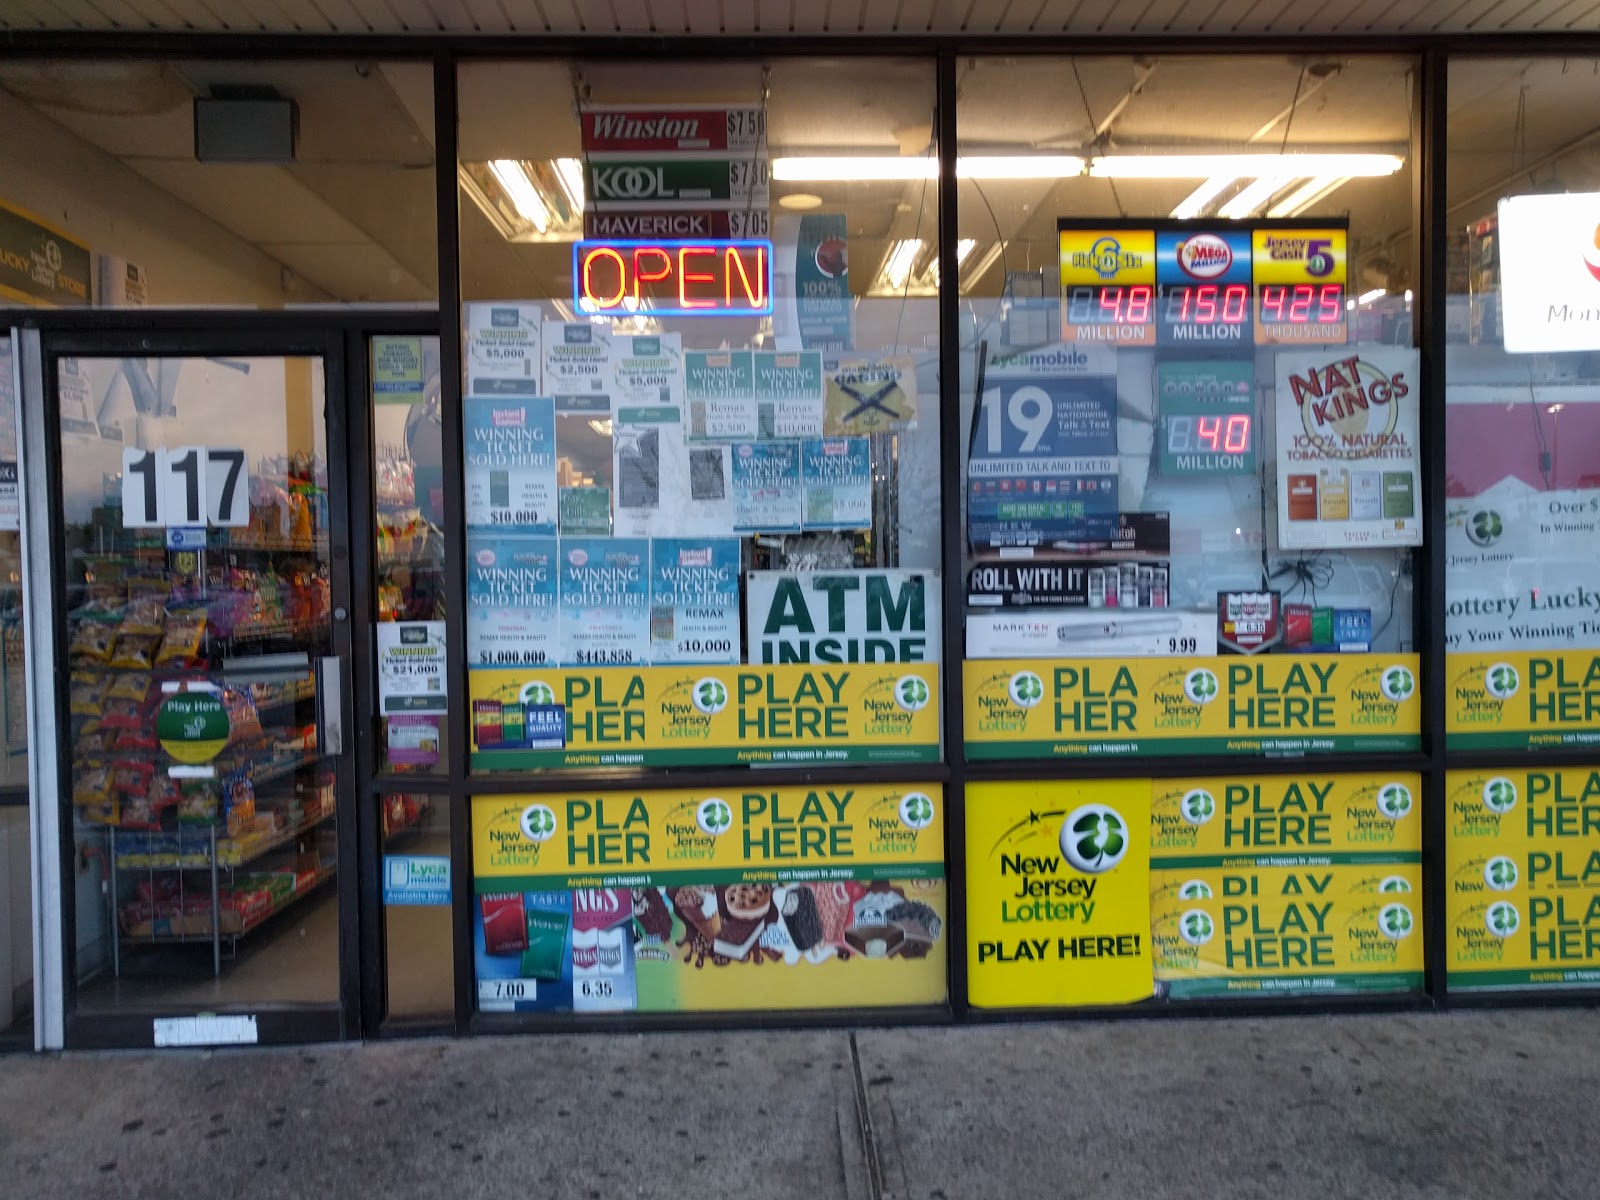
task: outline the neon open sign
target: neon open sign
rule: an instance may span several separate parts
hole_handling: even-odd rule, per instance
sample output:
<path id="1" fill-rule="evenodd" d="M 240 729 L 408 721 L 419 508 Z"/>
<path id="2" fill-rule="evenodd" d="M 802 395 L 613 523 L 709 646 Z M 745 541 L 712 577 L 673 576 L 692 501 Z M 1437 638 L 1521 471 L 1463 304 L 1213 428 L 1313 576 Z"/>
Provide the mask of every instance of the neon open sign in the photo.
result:
<path id="1" fill-rule="evenodd" d="M 653 315 L 694 316 L 764 316 L 772 313 L 772 242 L 763 240 L 706 240 L 702 241 L 579 241 L 573 247 L 573 285 L 575 306 L 583 314 L 626 315 L 647 310 Z"/>

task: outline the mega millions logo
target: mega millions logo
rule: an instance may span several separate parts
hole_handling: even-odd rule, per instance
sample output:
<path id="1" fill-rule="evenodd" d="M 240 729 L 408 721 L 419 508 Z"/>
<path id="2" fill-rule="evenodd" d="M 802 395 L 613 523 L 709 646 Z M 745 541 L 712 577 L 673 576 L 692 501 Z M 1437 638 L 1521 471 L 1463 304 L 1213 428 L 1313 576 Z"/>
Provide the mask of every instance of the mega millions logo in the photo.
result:
<path id="1" fill-rule="evenodd" d="M 1175 258 L 1179 267 L 1187 276 L 1203 280 L 1215 279 L 1226 273 L 1233 266 L 1233 253 L 1227 241 L 1219 235 L 1202 232 L 1177 242 Z"/>
<path id="2" fill-rule="evenodd" d="M 1357 460 L 1382 456 L 1388 449 L 1397 426 L 1399 401 L 1409 394 L 1410 386 L 1402 370 L 1389 374 L 1355 355 L 1289 374 L 1289 385 L 1306 434 L 1319 454 L 1332 459 Z"/>
<path id="3" fill-rule="evenodd" d="M 1588 243 L 1582 248 L 1582 260 L 1587 271 L 1595 280 L 1600 281 L 1600 224 L 1591 231 Z"/>
<path id="4" fill-rule="evenodd" d="M 1062 824 L 1059 835 L 1059 845 L 1068 862 L 1076 869 L 1086 874 L 1100 874 L 1110 870 L 1121 862 L 1129 847 L 1129 831 L 1126 821 L 1115 809 L 1103 804 L 1087 804 L 1073 811 Z"/>

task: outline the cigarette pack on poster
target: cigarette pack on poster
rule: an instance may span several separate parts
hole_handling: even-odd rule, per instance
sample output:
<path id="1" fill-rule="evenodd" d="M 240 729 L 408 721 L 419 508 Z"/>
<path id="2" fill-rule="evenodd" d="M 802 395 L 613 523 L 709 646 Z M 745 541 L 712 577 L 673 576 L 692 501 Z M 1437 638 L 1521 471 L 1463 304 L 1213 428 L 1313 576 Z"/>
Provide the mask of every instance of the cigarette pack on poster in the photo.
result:
<path id="1" fill-rule="evenodd" d="M 1278 592 L 1227 592 L 1218 594 L 1217 623 L 1217 642 L 1225 652 L 1252 654 L 1271 648 L 1282 640 L 1281 597 Z"/>
<path id="2" fill-rule="evenodd" d="M 966 619 L 966 656 L 975 659 L 1036 657 L 1049 658 L 1140 656 L 1215 655 L 1217 647 L 1215 615 L 1167 608 L 1129 611 L 1094 611 L 1081 609 L 1035 610 L 970 614 Z"/>

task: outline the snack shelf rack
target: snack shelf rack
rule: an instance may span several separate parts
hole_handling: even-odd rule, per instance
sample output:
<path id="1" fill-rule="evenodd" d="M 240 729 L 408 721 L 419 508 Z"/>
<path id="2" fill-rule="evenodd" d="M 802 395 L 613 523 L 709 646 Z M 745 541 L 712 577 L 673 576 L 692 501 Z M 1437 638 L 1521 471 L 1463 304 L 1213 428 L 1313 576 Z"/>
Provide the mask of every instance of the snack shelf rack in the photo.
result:
<path id="1" fill-rule="evenodd" d="M 317 869 L 315 879 L 264 911 L 250 914 L 236 931 L 223 931 L 221 915 L 221 877 L 224 871 L 231 875 L 274 850 L 289 845 L 332 819 L 335 813 L 329 805 L 284 831 L 259 841 L 229 837 L 219 838 L 217 826 L 207 826 L 204 840 L 197 844 L 198 858 L 191 858 L 187 850 L 175 854 L 173 861 L 158 865 L 128 861 L 135 853 L 117 848 L 119 831 L 124 839 L 149 835 L 109 828 L 110 895 L 115 936 L 112 940 L 114 974 L 121 976 L 121 946 L 151 946 L 211 943 L 214 975 L 221 976 L 223 942 L 231 945 L 321 885 L 335 873 L 332 865 Z M 123 872 L 142 874 L 180 874 L 202 870 L 208 873 L 209 931 L 196 933 L 133 935 L 125 933 L 116 908 L 120 876 Z"/>

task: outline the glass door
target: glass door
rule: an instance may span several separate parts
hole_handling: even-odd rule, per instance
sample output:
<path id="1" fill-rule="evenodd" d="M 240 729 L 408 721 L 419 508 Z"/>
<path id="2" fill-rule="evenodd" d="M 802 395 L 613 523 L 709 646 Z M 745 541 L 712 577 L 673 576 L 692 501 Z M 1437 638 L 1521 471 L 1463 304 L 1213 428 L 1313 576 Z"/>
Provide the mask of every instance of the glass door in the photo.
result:
<path id="1" fill-rule="evenodd" d="M 120 1029 L 114 1040 L 174 1044 L 314 1038 L 354 1033 L 354 824 L 346 812 L 354 781 L 342 741 L 348 728 L 349 590 L 341 425 L 337 419 L 343 374 L 336 343 L 312 339 L 291 353 L 251 352 L 249 341 L 184 338 L 165 350 L 142 338 L 46 346 L 55 440 L 57 611 L 64 798 L 70 809 L 68 1043 L 78 1028 Z"/>

